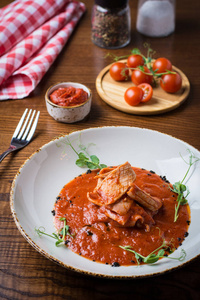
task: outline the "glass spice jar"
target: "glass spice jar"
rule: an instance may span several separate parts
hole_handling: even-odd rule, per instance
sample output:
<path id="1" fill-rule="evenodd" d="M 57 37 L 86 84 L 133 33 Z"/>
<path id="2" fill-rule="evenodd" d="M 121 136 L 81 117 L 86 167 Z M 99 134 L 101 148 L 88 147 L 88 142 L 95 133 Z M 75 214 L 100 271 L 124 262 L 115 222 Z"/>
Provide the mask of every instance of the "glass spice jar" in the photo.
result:
<path id="1" fill-rule="evenodd" d="M 164 37 L 174 32 L 175 28 L 175 0 L 138 0 L 138 9 L 136 25 L 137 31 L 147 36 L 152 37 Z"/>
<path id="2" fill-rule="evenodd" d="M 110 49 L 114 49 L 121 48 L 125 46 L 130 42 L 131 28 L 130 10 L 128 0 L 95 0 L 95 4 L 93 5 L 92 14 L 92 31 L 91 38 L 93 43 L 98 46 L 103 48 Z"/>

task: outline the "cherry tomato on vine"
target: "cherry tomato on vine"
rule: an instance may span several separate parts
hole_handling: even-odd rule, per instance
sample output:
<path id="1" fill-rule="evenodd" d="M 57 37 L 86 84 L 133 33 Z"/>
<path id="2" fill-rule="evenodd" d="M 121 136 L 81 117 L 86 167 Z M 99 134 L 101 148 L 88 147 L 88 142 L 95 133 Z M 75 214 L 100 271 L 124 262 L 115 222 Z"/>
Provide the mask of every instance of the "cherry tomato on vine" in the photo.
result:
<path id="1" fill-rule="evenodd" d="M 138 88 L 141 88 L 143 91 L 144 92 L 143 97 L 141 101 L 143 103 L 148 102 L 152 97 L 153 93 L 153 89 L 151 85 L 146 83 L 141 83 L 143 84 L 138 85 Z"/>
<path id="2" fill-rule="evenodd" d="M 144 74 L 147 73 L 151 74 L 150 70 L 145 66 L 142 68 L 144 68 L 144 72 L 139 69 L 137 69 L 132 72 L 131 79 L 134 84 L 137 85 L 144 83 L 146 83 L 151 84 L 153 81 L 153 76 L 151 75 Z"/>
<path id="3" fill-rule="evenodd" d="M 115 62 L 117 63 L 113 63 L 109 71 L 112 78 L 117 81 L 124 81 L 128 79 L 129 71 L 127 68 L 126 64 L 121 62 Z"/>
<path id="4" fill-rule="evenodd" d="M 167 74 L 162 76 L 160 81 L 160 85 L 163 90 L 169 93 L 176 93 L 181 88 L 182 84 L 182 80 L 181 76 L 177 73 L 173 74 Z"/>
<path id="5" fill-rule="evenodd" d="M 168 59 L 164 58 L 159 58 L 154 61 L 156 62 L 154 62 L 152 67 L 155 72 L 158 73 L 163 73 L 167 71 L 168 70 L 172 71 L 170 70 L 172 70 L 172 65 L 170 61 Z"/>
<path id="6" fill-rule="evenodd" d="M 144 60 L 142 56 L 137 54 L 132 54 L 134 55 L 131 55 L 128 57 L 127 64 L 129 68 L 135 68 L 139 66 L 143 66 L 144 64 Z"/>
<path id="7" fill-rule="evenodd" d="M 127 103 L 132 106 L 138 105 L 141 101 L 143 97 L 144 93 L 142 89 L 138 87 L 131 87 L 129 88 L 125 91 L 124 98 Z"/>

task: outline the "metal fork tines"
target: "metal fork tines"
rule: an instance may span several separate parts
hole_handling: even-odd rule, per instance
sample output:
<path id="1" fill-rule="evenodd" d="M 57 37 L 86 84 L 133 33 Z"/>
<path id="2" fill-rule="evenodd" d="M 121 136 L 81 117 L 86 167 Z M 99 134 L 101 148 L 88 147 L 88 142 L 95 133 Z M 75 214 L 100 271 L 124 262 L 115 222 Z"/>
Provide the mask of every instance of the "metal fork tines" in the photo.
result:
<path id="1" fill-rule="evenodd" d="M 36 129 L 39 117 L 40 111 L 37 112 L 37 115 L 35 109 L 32 114 L 32 109 L 29 110 L 26 108 L 15 130 L 11 140 L 10 147 L 4 152 L 0 155 L 0 162 L 4 159 L 6 155 L 13 151 L 18 150 L 26 146 L 31 140 Z M 35 113 L 36 114 L 36 118 L 35 115 Z M 28 111 L 28 116 L 27 114 Z"/>

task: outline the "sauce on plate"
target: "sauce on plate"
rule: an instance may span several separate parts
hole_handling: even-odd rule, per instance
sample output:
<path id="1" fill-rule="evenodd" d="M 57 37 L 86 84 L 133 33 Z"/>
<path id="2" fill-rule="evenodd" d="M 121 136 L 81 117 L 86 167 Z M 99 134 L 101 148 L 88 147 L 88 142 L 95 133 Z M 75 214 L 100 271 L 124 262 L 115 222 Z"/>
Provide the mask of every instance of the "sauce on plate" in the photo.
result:
<path id="1" fill-rule="evenodd" d="M 120 248 L 119 246 L 131 246 L 133 250 L 144 256 L 148 256 L 153 251 L 162 245 L 164 239 L 169 242 L 173 251 L 180 246 L 186 237 L 190 221 L 190 212 L 188 204 L 180 206 L 178 220 L 174 223 L 174 214 L 177 196 L 170 188 L 169 183 L 166 179 L 159 176 L 152 171 L 148 171 L 140 168 L 133 167 L 136 177 L 135 184 L 153 197 L 159 197 L 162 201 L 162 206 L 157 213 L 153 216 L 155 223 L 148 232 L 144 228 L 132 227 L 124 227 L 119 224 L 102 213 L 98 206 L 90 202 L 87 197 L 87 193 L 93 191 L 97 184 L 96 176 L 99 170 L 89 171 L 75 178 L 64 186 L 56 200 L 53 211 L 55 227 L 58 231 L 62 229 L 63 223 L 59 218 L 66 218 L 66 222 L 69 227 L 70 234 L 75 236 L 67 235 L 65 245 L 74 252 L 87 258 L 94 261 L 115 266 L 126 265 L 136 265 L 137 262 L 134 254 Z"/>

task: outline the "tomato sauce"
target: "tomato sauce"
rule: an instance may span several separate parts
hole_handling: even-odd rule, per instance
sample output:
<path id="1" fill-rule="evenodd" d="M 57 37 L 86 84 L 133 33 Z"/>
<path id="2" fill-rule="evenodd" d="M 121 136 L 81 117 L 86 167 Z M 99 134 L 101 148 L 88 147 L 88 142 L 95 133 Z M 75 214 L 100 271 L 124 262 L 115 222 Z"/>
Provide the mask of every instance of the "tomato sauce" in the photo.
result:
<path id="1" fill-rule="evenodd" d="M 63 223 L 58 218 L 65 217 L 70 232 L 74 237 L 67 235 L 66 246 L 74 252 L 91 260 L 115 266 L 124 265 L 133 265 L 137 264 L 134 254 L 120 248 L 119 246 L 131 246 L 133 250 L 144 256 L 148 255 L 153 251 L 162 245 L 164 239 L 172 245 L 173 250 L 179 247 L 186 237 L 190 221 L 190 214 L 189 205 L 180 205 L 178 221 L 174 222 L 174 215 L 177 196 L 170 188 L 167 180 L 159 176 L 152 171 L 148 171 L 143 169 L 132 167 L 136 174 L 135 184 L 142 189 L 153 196 L 158 197 L 162 200 L 163 205 L 154 217 L 155 223 L 151 228 L 149 232 L 145 231 L 144 228 L 130 227 L 131 228 L 122 227 L 117 223 L 99 211 L 99 207 L 91 202 L 87 199 L 87 192 L 93 191 L 97 183 L 96 175 L 97 171 L 90 171 L 75 178 L 64 186 L 56 200 L 53 211 L 54 217 L 54 223 L 57 230 L 62 229 Z"/>
<path id="2" fill-rule="evenodd" d="M 51 101 L 55 104 L 62 106 L 74 106 L 79 105 L 87 101 L 88 97 L 88 93 L 82 89 L 80 88 L 75 88 L 71 86 L 67 87 L 65 87 L 56 89 L 53 93 L 51 93 L 49 97 Z"/>

